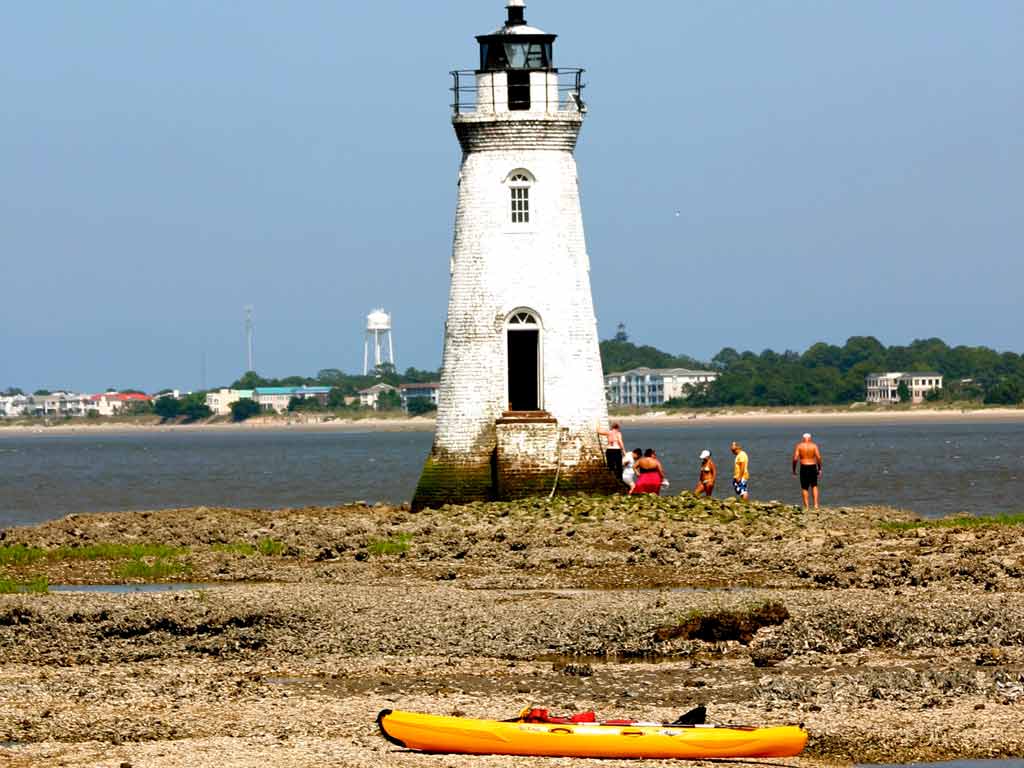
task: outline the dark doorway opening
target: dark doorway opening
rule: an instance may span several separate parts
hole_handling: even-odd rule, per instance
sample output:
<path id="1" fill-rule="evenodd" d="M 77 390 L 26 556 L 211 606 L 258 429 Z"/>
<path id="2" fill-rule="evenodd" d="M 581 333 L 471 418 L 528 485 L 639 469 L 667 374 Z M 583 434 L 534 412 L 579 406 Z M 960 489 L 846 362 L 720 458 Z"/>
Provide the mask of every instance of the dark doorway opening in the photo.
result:
<path id="1" fill-rule="evenodd" d="M 509 410 L 514 411 L 540 411 L 539 360 L 539 330 L 509 330 L 507 334 L 508 360 L 508 382 Z"/>
<path id="2" fill-rule="evenodd" d="M 512 70 L 507 73 L 509 108 L 511 110 L 529 110 L 531 105 L 530 80 L 530 72 Z"/>

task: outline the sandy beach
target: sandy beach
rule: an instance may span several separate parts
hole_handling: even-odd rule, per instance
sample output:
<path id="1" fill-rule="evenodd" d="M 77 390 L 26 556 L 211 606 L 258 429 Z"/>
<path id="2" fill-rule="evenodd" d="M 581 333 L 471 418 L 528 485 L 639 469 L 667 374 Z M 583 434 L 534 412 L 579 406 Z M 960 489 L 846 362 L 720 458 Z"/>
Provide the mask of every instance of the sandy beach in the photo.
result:
<path id="1" fill-rule="evenodd" d="M 678 412 L 652 412 L 643 414 L 613 415 L 610 420 L 633 426 L 684 426 L 695 423 L 777 424 L 816 425 L 843 424 L 859 425 L 924 422 L 943 423 L 1024 423 L 1024 408 L 993 407 L 969 409 L 941 408 L 924 408 L 879 410 L 861 408 L 827 409 L 808 408 L 695 410 Z M 264 430 L 362 432 L 374 431 L 421 432 L 433 431 L 436 422 L 429 416 L 349 419 L 308 417 L 255 418 L 239 423 L 220 421 L 189 424 L 161 423 L 155 420 L 121 421 L 78 420 L 43 423 L 0 423 L 0 436 L 14 436 L 68 434 L 159 432 L 245 431 Z"/>
<path id="2" fill-rule="evenodd" d="M 549 766 L 567 761 L 529 758 L 422 756 L 389 745 L 375 732 L 374 717 L 382 707 L 503 719 L 532 704 L 560 712 L 594 709 L 600 715 L 666 720 L 701 702 L 715 721 L 748 724 L 805 723 L 812 737 L 803 757 L 769 764 L 804 766 L 1021 755 L 1024 747 L 1024 541 L 1012 522 L 920 521 L 895 510 L 842 508 L 808 512 L 781 504 L 702 501 L 683 495 L 670 498 L 567 498 L 453 507 L 413 514 L 406 507 L 368 506 L 274 510 L 193 509 L 75 516 L 34 527 L 7 529 L 0 540 L 5 578 L 71 585 L 135 582 L 149 569 L 192 586 L 184 591 L 118 594 L 60 592 L 0 595 L 0 757 L 18 768 L 50 766 L 310 766 Z M 572 760 L 585 768 L 623 764 Z"/>

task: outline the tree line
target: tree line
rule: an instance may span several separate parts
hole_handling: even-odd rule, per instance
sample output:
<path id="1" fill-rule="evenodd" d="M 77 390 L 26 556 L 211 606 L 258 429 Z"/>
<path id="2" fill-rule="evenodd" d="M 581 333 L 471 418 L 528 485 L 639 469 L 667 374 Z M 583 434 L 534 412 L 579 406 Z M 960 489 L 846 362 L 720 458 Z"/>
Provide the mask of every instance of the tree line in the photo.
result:
<path id="1" fill-rule="evenodd" d="M 909 345 L 887 347 L 872 336 L 855 336 L 841 346 L 818 342 L 803 352 L 765 350 L 760 353 L 724 348 L 706 363 L 684 356 L 673 356 L 651 347 L 635 346 L 626 339 L 618 338 L 600 342 L 605 373 L 628 370 L 635 367 L 682 367 L 716 371 L 720 374 L 716 381 L 693 389 L 687 398 L 670 404 L 694 407 L 840 405 L 866 400 L 865 376 L 873 372 L 900 371 L 934 371 L 944 376 L 944 389 L 929 396 L 932 401 L 960 402 L 969 401 L 991 404 L 1015 405 L 1024 401 L 1024 356 L 1011 352 L 999 352 L 986 347 L 950 346 L 938 338 L 915 340 Z"/>
<path id="2" fill-rule="evenodd" d="M 765 350 L 759 353 L 726 347 L 707 362 L 685 355 L 671 355 L 652 346 L 632 343 L 621 326 L 615 337 L 599 343 L 604 373 L 625 371 L 637 367 L 711 370 L 720 374 L 715 382 L 692 389 L 687 398 L 669 404 L 692 407 L 842 405 L 865 400 L 865 376 L 871 372 L 904 371 L 934 371 L 944 376 L 944 388 L 928 397 L 934 401 L 1014 405 L 1024 402 L 1024 355 L 982 347 L 950 346 L 938 338 L 916 340 L 905 346 L 886 346 L 872 336 L 851 336 L 842 347 L 819 341 L 803 352 Z M 230 386 L 235 389 L 253 389 L 259 387 L 330 386 L 327 409 L 359 408 L 358 404 L 345 404 L 361 390 L 382 382 L 394 385 L 439 381 L 440 372 L 408 368 L 402 374 L 386 363 L 369 375 L 349 374 L 335 368 L 323 369 L 311 377 L 266 378 L 253 371 L 244 374 Z M 204 395 L 197 393 L 179 398 L 160 398 L 152 407 L 162 418 L 184 417 L 189 420 L 208 417 Z M 400 408 L 397 393 L 386 393 L 378 403 L 384 409 Z M 295 410 L 323 407 L 314 401 L 297 399 L 292 405 Z M 432 408 L 428 403 L 416 403 L 416 411 Z M 20 389 L 11 387 L 4 394 L 22 394 Z"/>
<path id="3" fill-rule="evenodd" d="M 420 370 L 413 367 L 407 368 L 404 373 L 397 371 L 393 365 L 385 363 L 376 368 L 373 373 L 367 375 L 351 374 L 335 368 L 320 369 L 314 377 L 292 376 L 281 378 L 269 378 L 261 376 L 254 371 L 247 372 L 231 385 L 231 389 L 254 389 L 264 387 L 286 387 L 325 386 L 337 391 L 340 396 L 354 396 L 361 390 L 366 389 L 380 383 L 386 383 L 397 388 L 402 384 L 435 382 L 439 380 L 440 373 L 433 371 Z"/>

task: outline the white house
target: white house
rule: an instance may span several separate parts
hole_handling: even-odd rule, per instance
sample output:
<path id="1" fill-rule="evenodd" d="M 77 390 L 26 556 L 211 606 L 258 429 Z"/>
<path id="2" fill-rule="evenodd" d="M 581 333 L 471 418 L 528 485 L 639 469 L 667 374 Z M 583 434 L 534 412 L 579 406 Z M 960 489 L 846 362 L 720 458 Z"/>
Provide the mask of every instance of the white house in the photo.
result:
<path id="1" fill-rule="evenodd" d="M 220 390 L 208 392 L 206 396 L 206 404 L 215 415 L 226 415 L 230 413 L 232 404 L 243 399 L 253 399 L 253 390 L 249 389 L 239 389 L 221 388 Z"/>
<path id="2" fill-rule="evenodd" d="M 146 405 L 151 402 L 151 397 L 138 393 L 121 393 L 109 391 L 104 393 L 92 395 L 86 408 L 87 412 L 95 413 L 100 416 L 108 417 L 123 412 L 133 406 Z"/>
<path id="3" fill-rule="evenodd" d="M 397 390 L 394 386 L 384 383 L 379 383 L 366 389 L 359 391 L 359 400 L 361 406 L 366 407 L 378 408 L 378 402 L 380 395 L 386 392 L 393 392 Z"/>
<path id="4" fill-rule="evenodd" d="M 713 371 L 690 370 L 681 368 L 655 369 L 640 367 L 626 372 L 607 374 L 605 380 L 608 401 L 614 405 L 647 407 L 661 405 L 670 400 L 687 397 L 693 387 L 713 382 L 719 374 Z"/>
<path id="5" fill-rule="evenodd" d="M 935 372 L 886 372 L 884 373 L 869 373 L 866 377 L 866 395 L 868 403 L 884 403 L 891 404 L 900 402 L 898 391 L 901 382 L 906 383 L 912 403 L 919 403 L 923 401 L 927 393 L 936 390 L 943 389 L 943 375 Z"/>
<path id="6" fill-rule="evenodd" d="M 0 396 L 0 417 L 13 418 L 24 415 L 30 404 L 30 397 L 23 395 L 13 395 L 9 396 Z"/>
<path id="7" fill-rule="evenodd" d="M 263 387 L 252 390 L 252 399 L 264 410 L 271 410 L 281 413 L 286 412 L 292 398 L 304 399 L 309 398 L 315 398 L 325 405 L 330 391 L 330 387 Z"/>
<path id="8" fill-rule="evenodd" d="M 39 417 L 77 417 L 84 416 L 91 408 L 92 403 L 89 395 L 58 391 L 45 395 L 32 395 L 25 411 L 26 414 Z"/>
<path id="9" fill-rule="evenodd" d="M 440 383 L 412 383 L 400 385 L 399 391 L 402 409 L 408 411 L 409 401 L 417 399 L 428 400 L 432 405 L 436 407 L 438 403 L 438 394 L 440 387 Z"/>

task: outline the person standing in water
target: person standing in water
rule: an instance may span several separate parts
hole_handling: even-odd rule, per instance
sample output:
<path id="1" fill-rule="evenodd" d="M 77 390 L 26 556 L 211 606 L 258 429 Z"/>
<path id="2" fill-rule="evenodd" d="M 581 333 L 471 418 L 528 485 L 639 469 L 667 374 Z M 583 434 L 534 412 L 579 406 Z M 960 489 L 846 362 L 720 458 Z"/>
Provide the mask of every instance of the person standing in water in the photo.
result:
<path id="1" fill-rule="evenodd" d="M 698 496 L 702 494 L 708 497 L 712 497 L 717 477 L 717 469 L 715 464 L 712 459 L 710 450 L 704 449 L 700 455 L 701 465 L 700 465 L 698 482 L 694 490 L 694 494 Z"/>
<path id="2" fill-rule="evenodd" d="M 793 475 L 797 476 L 797 469 L 799 465 L 799 475 L 803 505 L 805 509 L 809 507 L 809 492 L 812 492 L 814 508 L 819 508 L 819 490 L 818 483 L 822 473 L 823 467 L 822 457 L 818 445 L 814 443 L 810 433 L 803 433 L 801 441 L 795 447 L 792 459 L 792 467 Z"/>
<path id="3" fill-rule="evenodd" d="M 605 451 L 608 468 L 618 477 L 622 477 L 623 467 L 624 442 L 619 423 L 613 423 L 609 430 L 604 430 L 598 429 L 598 434 L 607 438 L 607 446 Z"/>
<path id="4" fill-rule="evenodd" d="M 628 487 L 628 493 L 632 492 L 636 482 L 636 472 L 634 468 L 635 462 L 639 460 L 642 456 L 642 452 L 639 448 L 632 451 L 625 453 L 623 457 L 623 465 L 622 480 Z"/>
<path id="5" fill-rule="evenodd" d="M 654 449 L 645 449 L 643 457 L 636 462 L 635 467 L 637 475 L 635 484 L 629 495 L 646 494 L 660 495 L 662 484 L 665 479 L 664 470 L 660 460 L 656 457 Z"/>
<path id="6" fill-rule="evenodd" d="M 736 496 L 746 501 L 749 500 L 749 461 L 747 453 L 743 450 L 741 445 L 735 441 L 731 443 L 730 450 L 735 455 L 734 467 L 733 486 Z"/>

